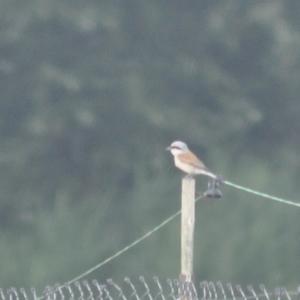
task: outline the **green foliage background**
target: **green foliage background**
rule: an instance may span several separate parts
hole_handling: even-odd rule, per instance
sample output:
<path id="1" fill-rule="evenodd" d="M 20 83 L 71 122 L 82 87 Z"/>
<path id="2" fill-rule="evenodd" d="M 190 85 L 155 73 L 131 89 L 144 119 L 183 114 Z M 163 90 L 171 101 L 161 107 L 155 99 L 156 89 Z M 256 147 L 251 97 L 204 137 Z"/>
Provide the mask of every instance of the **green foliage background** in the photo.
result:
<path id="1" fill-rule="evenodd" d="M 43 287 L 48 284 L 67 281 L 115 252 L 154 226 L 180 207 L 180 173 L 174 169 L 171 159 L 163 149 L 174 139 L 183 139 L 200 155 L 209 167 L 234 182 L 295 200 L 299 200 L 300 161 L 299 157 L 300 105 L 300 2 L 296 0 L 250 1 L 231 0 L 227 1 L 179 1 L 175 0 L 157 1 L 124 0 L 120 1 L 72 0 L 0 0 L 0 253 L 1 261 L 0 281 L 2 288 L 14 285 Z M 263 282 L 270 285 L 294 285 L 299 283 L 300 256 L 300 211 L 224 187 L 224 199 L 220 201 L 202 201 L 197 207 L 195 258 L 195 276 L 197 280 L 218 280 L 254 284 Z M 176 220 L 137 247 L 90 276 L 99 279 L 141 275 L 177 277 L 179 273 L 179 220 Z M 199 190 L 204 189 L 206 178 L 199 178 Z"/>

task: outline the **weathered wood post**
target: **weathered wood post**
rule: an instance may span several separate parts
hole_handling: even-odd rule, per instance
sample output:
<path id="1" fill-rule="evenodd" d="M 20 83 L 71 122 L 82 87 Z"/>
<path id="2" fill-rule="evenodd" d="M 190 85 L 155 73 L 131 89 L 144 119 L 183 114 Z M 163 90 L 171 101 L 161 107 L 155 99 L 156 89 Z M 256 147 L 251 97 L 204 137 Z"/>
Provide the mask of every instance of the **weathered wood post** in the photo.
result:
<path id="1" fill-rule="evenodd" d="M 185 176 L 182 180 L 182 184 L 181 205 L 182 205 L 181 222 L 181 280 L 186 283 L 192 281 L 193 269 L 193 262 L 194 240 L 194 235 L 195 213 L 195 179 L 190 176 Z"/>

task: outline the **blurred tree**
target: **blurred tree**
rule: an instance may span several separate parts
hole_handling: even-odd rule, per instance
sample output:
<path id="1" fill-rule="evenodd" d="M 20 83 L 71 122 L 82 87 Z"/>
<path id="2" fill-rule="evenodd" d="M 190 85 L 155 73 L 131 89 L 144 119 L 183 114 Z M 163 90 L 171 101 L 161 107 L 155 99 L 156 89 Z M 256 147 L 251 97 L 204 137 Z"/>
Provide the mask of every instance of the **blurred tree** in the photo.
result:
<path id="1" fill-rule="evenodd" d="M 25 2 L 2 0 L 0 4 L 0 145 L 1 177 L 0 222 L 0 253 L 5 271 L 0 276 L 3 285 L 43 285 L 67 280 L 114 252 L 153 226 L 179 207 L 179 178 L 163 149 L 172 139 L 182 138 L 203 155 L 209 166 L 229 178 L 237 179 L 247 185 L 296 199 L 298 181 L 300 177 L 298 152 L 299 142 L 299 49 L 300 37 L 297 1 L 190 1 L 188 5 L 179 1 L 106 1 L 29 0 Z M 299 265 L 297 258 L 300 248 L 297 210 L 253 199 L 248 195 L 226 190 L 224 202 L 199 204 L 196 253 L 196 278 L 201 279 L 220 279 L 226 281 L 279 284 L 293 284 L 297 282 Z M 176 277 L 178 272 L 178 223 L 174 222 L 139 247 L 93 275 L 102 278 L 141 274 Z"/>

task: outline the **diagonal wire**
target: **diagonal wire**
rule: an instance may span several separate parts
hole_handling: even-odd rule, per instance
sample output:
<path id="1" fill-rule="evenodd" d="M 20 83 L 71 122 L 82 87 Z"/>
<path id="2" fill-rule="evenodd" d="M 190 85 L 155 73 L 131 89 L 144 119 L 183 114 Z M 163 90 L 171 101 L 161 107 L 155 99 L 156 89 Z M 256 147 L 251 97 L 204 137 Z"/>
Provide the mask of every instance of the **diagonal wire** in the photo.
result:
<path id="1" fill-rule="evenodd" d="M 115 253 L 94 266 L 77 276 L 52 290 L 51 293 L 55 293 L 58 289 L 68 286 L 77 281 L 83 278 L 102 267 L 126 252 L 147 238 L 166 225 L 174 219 L 179 215 L 181 214 L 181 210 L 178 210 L 178 211 L 167 218 L 158 225 L 138 238 L 134 241 Z M 201 199 L 202 199 L 206 196 L 200 195 L 195 200 L 195 202 L 197 202 Z M 47 295 L 47 293 L 37 298 L 37 300 L 44 299 Z"/>
<path id="2" fill-rule="evenodd" d="M 295 202 L 285 199 L 271 195 L 254 190 L 249 188 L 238 185 L 229 181 L 224 181 L 223 183 L 236 189 L 244 191 L 261 197 L 270 199 L 271 200 L 283 203 L 289 205 L 293 206 L 300 207 L 300 203 Z"/>
<path id="3" fill-rule="evenodd" d="M 55 288 L 52 292 L 53 293 L 60 288 L 71 285 L 73 283 L 79 280 L 97 270 L 110 262 L 126 252 L 147 238 L 166 225 L 174 219 L 181 214 L 181 210 L 179 210 L 149 231 L 134 241 L 99 263 L 72 279 L 66 282 L 60 286 Z M 295 202 L 264 193 L 245 187 L 236 184 L 225 180 L 223 183 L 236 189 L 244 191 L 258 196 L 289 205 L 293 206 L 300 207 L 300 203 Z M 196 202 L 205 197 L 205 196 L 201 195 L 195 199 Z M 46 293 L 42 296 L 37 298 L 37 300 L 44 299 L 47 295 Z"/>

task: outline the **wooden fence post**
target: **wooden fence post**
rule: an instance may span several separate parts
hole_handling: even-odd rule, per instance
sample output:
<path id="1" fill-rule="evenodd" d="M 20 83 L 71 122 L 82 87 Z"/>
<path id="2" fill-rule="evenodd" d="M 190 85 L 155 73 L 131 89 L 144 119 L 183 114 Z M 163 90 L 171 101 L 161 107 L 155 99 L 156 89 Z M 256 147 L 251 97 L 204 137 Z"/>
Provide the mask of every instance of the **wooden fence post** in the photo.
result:
<path id="1" fill-rule="evenodd" d="M 181 220 L 181 277 L 182 281 L 187 282 L 191 282 L 193 273 L 193 262 L 194 240 L 194 235 L 195 213 L 195 179 L 190 176 L 185 176 L 182 180 L 182 186 L 181 203 L 182 207 Z"/>

